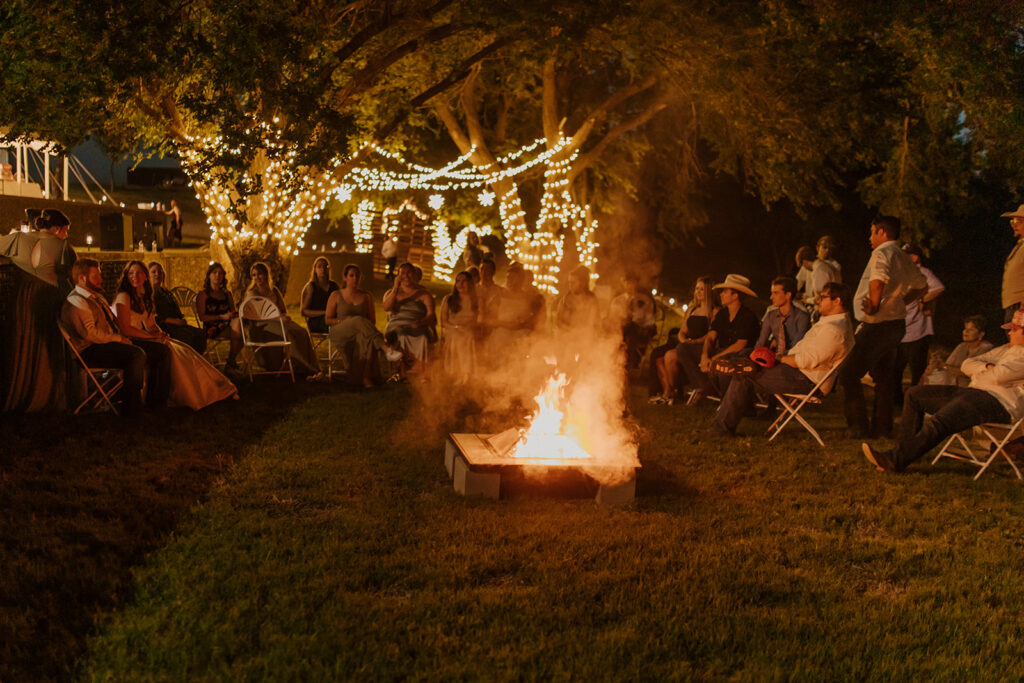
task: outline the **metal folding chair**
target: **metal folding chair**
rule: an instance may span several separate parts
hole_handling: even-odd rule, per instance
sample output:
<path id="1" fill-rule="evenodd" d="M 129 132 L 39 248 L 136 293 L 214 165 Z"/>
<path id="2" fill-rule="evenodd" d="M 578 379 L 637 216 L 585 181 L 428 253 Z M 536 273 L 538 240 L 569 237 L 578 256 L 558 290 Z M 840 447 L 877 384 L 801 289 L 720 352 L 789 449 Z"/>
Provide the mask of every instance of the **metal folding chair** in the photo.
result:
<path id="1" fill-rule="evenodd" d="M 941 458 L 946 457 L 969 463 L 980 468 L 973 479 L 977 480 L 986 469 L 1000 456 L 1006 459 L 1019 479 L 1024 478 L 1011 456 L 1005 451 L 1005 446 L 1013 440 L 1024 435 L 1023 418 L 1013 423 L 984 423 L 974 428 L 974 446 L 959 433 L 955 434 L 948 440 L 932 462 L 933 467 Z"/>
<path id="2" fill-rule="evenodd" d="M 191 313 L 197 327 L 202 328 L 202 323 L 199 317 L 196 308 L 197 292 L 187 287 L 179 286 L 169 290 L 172 297 L 184 315 Z"/>
<path id="3" fill-rule="evenodd" d="M 58 319 L 58 327 L 65 341 L 86 374 L 86 387 L 88 394 L 84 400 L 74 409 L 73 414 L 77 414 L 85 408 L 101 408 L 105 405 L 116 415 L 120 415 L 111 398 L 123 386 L 123 374 L 120 369 L 114 368 L 91 367 L 82 357 L 78 350 L 73 344 L 69 335 Z"/>
<path id="4" fill-rule="evenodd" d="M 282 314 L 274 303 L 264 297 L 253 296 L 243 301 L 239 308 L 244 348 L 250 350 L 245 359 L 246 369 L 251 382 L 255 374 L 289 374 L 293 383 L 295 379 L 291 356 L 291 343 L 288 338 Z M 256 352 L 262 349 L 271 349 L 276 348 L 283 350 L 284 358 L 281 368 L 277 370 L 265 370 L 258 372 L 253 371 Z M 261 333 L 267 334 L 271 339 L 262 340 L 252 339 L 252 331 L 246 328 L 255 323 L 261 323 Z"/>
<path id="5" fill-rule="evenodd" d="M 788 423 L 795 419 L 811 434 L 820 445 L 824 448 L 824 443 L 816 429 L 799 413 L 806 404 L 821 404 L 823 397 L 829 393 L 834 385 L 835 375 L 845 359 L 845 355 L 838 360 L 824 377 L 806 394 L 789 393 L 783 394 L 775 393 L 774 397 L 783 409 L 766 431 L 769 435 L 768 442 L 772 441 Z"/>

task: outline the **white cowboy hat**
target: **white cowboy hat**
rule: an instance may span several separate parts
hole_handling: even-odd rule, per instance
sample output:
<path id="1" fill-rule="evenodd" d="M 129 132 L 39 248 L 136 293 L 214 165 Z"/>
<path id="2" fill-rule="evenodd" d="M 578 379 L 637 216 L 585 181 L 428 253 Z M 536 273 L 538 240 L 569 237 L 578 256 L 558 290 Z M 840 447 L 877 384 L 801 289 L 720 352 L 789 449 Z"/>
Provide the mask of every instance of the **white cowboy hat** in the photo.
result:
<path id="1" fill-rule="evenodd" d="M 748 278 L 737 274 L 728 274 L 723 282 L 713 286 L 712 289 L 719 289 L 728 288 L 736 291 L 741 292 L 753 297 L 757 297 L 756 293 L 749 287 L 750 282 Z"/>
<path id="2" fill-rule="evenodd" d="M 1024 204 L 1021 204 L 1015 212 L 1009 212 L 1001 214 L 1001 217 L 1024 217 Z"/>

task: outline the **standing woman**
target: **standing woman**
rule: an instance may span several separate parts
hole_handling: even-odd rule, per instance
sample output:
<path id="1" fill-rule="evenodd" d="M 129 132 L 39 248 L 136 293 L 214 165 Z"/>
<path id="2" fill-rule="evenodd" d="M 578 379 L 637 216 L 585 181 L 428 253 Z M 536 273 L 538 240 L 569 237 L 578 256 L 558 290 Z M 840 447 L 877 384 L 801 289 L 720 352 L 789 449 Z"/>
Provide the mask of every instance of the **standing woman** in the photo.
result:
<path id="1" fill-rule="evenodd" d="M 115 314 L 121 334 L 130 338 L 134 343 L 143 347 L 149 357 L 154 350 L 166 345 L 168 351 L 170 368 L 169 401 L 171 405 L 184 406 L 199 410 L 215 402 L 232 397 L 237 397 L 237 389 L 228 379 L 189 346 L 172 338 L 157 325 L 155 313 L 156 309 L 148 272 L 142 261 L 130 261 L 122 273 L 114 303 Z M 156 387 L 150 386 L 147 390 L 152 391 Z"/>
<path id="2" fill-rule="evenodd" d="M 0 256 L 7 256 L 21 272 L 15 271 L 11 316 L 12 323 L 0 332 L 0 348 L 7 349 L 0 359 L 0 411 L 26 412 L 63 409 L 67 405 L 69 356 L 55 321 L 63 299 L 71 291 L 70 270 L 77 258 L 67 239 L 71 222 L 57 209 L 45 209 L 35 221 L 35 230 L 0 236 Z"/>
<path id="3" fill-rule="evenodd" d="M 473 280 L 468 272 L 462 271 L 456 277 L 451 293 L 444 298 L 441 309 L 441 326 L 444 334 L 443 349 L 443 366 L 447 374 L 457 382 L 474 381 L 477 369 L 476 352 L 476 332 L 479 316 L 479 308 Z"/>
<path id="4" fill-rule="evenodd" d="M 168 230 L 168 246 L 173 247 L 180 246 L 183 240 L 182 225 L 182 214 L 176 200 L 170 200 L 170 209 L 164 213 L 170 217 L 170 224 Z"/>
<path id="5" fill-rule="evenodd" d="M 436 323 L 435 304 L 430 294 L 420 286 L 415 267 L 407 262 L 399 266 L 393 288 L 387 291 L 383 298 L 383 308 L 388 314 L 386 335 L 394 333 L 399 347 L 410 364 L 410 371 L 419 372 L 427 359 L 430 342 L 436 340 L 436 333 L 434 327 Z M 404 378 L 406 369 L 404 362 L 400 367 L 400 373 Z"/>
<path id="6" fill-rule="evenodd" d="M 377 367 L 377 351 L 384 347 L 384 337 L 376 327 L 375 309 L 372 295 L 358 287 L 362 273 L 356 265 L 348 264 L 343 271 L 343 288 L 332 293 L 326 303 L 325 318 L 333 348 L 349 355 L 347 383 L 369 387 L 373 386 L 374 371 Z"/>
<path id="7" fill-rule="evenodd" d="M 230 349 L 225 369 L 230 370 L 238 370 L 236 358 L 243 345 L 240 324 L 230 291 L 227 289 L 226 272 L 220 264 L 215 262 L 209 266 L 204 280 L 203 289 L 197 296 L 196 305 L 197 313 L 208 339 L 230 338 Z"/>
<path id="8" fill-rule="evenodd" d="M 699 360 L 703 344 L 710 329 L 710 324 L 719 308 L 715 303 L 715 298 L 712 294 L 713 279 L 706 276 L 698 278 L 695 284 L 693 298 L 686 308 L 677 338 L 678 343 L 675 349 L 668 350 L 663 356 L 655 361 L 662 388 L 662 395 L 651 400 L 655 403 L 673 403 L 678 388 L 677 382 L 680 371 L 679 355 L 688 353 L 695 361 Z"/>
<path id="9" fill-rule="evenodd" d="M 287 317 L 285 304 L 282 294 L 273 284 L 267 263 L 257 262 L 250 267 L 251 282 L 246 292 L 246 299 L 252 296 L 258 296 L 266 298 L 277 307 L 284 322 L 285 331 L 291 344 L 291 356 L 297 374 L 314 375 L 319 372 L 319 363 L 308 331 Z M 280 352 L 276 349 L 265 348 L 261 352 L 270 365 L 275 365 L 276 356 Z"/>
<path id="10" fill-rule="evenodd" d="M 321 256 L 316 258 L 312 266 L 310 279 L 304 287 L 301 296 L 301 311 L 306 320 L 309 333 L 325 334 L 328 332 L 328 326 L 325 320 L 327 302 L 331 294 L 339 290 L 339 284 L 330 279 L 330 263 L 326 257 Z"/>

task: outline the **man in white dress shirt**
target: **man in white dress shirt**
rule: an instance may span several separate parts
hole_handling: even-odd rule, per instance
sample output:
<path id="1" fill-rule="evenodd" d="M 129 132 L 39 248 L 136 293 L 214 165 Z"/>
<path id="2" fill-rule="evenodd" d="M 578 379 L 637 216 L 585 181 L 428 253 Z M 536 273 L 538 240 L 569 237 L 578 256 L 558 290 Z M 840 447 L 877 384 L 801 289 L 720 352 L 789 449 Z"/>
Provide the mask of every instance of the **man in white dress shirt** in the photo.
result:
<path id="1" fill-rule="evenodd" d="M 825 285 L 819 296 L 820 319 L 787 354 L 777 358 L 775 365 L 751 375 L 735 375 L 730 382 L 715 416 L 711 431 L 719 436 L 734 436 L 736 428 L 744 415 L 754 406 L 757 394 L 770 395 L 777 393 L 807 393 L 848 353 L 853 344 L 853 333 L 847 310 L 849 303 L 849 293 L 841 284 L 833 282 Z"/>
<path id="2" fill-rule="evenodd" d="M 1010 423 L 1024 415 L 1024 310 L 1018 310 L 1003 328 L 1008 330 L 1009 343 L 964 361 L 960 370 L 971 379 L 969 387 L 921 385 L 908 389 L 903 409 L 900 440 L 893 451 L 878 451 L 865 442 L 861 447 L 866 458 L 879 469 L 888 472 L 899 472 L 952 435 L 982 423 Z M 924 420 L 925 414 L 932 416 Z"/>
<path id="3" fill-rule="evenodd" d="M 926 278 L 901 249 L 897 241 L 900 233 L 900 220 L 893 216 L 879 216 L 870 227 L 870 241 L 873 251 L 859 283 L 853 301 L 853 313 L 860 323 L 855 334 L 855 345 L 840 371 L 839 382 L 844 390 L 844 408 L 848 437 L 892 436 L 895 364 L 900 342 L 905 334 L 906 303 L 922 296 L 926 290 Z M 875 383 L 873 421 L 869 428 L 867 411 L 861 379 L 869 370 Z"/>

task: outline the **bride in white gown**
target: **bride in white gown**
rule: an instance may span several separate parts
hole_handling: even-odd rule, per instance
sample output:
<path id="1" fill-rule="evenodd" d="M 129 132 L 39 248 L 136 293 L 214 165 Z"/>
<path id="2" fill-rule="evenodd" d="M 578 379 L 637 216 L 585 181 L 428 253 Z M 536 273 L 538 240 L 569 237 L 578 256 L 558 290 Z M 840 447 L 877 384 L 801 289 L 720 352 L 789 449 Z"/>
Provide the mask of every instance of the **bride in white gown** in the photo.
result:
<path id="1" fill-rule="evenodd" d="M 147 269 L 141 261 L 129 261 L 122 274 L 114 302 L 115 313 L 121 333 L 128 337 L 151 341 L 162 341 L 171 348 L 171 380 L 170 403 L 198 410 L 218 401 L 231 397 L 238 398 L 237 389 L 228 378 L 187 345 L 171 338 L 158 327 L 155 320 L 155 309 Z"/>

